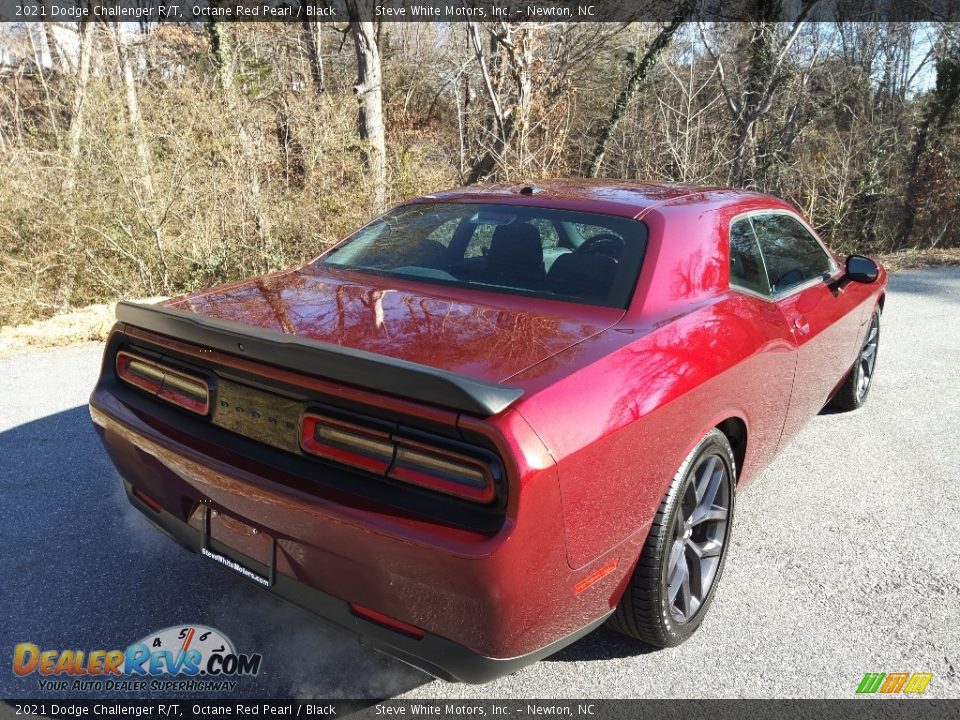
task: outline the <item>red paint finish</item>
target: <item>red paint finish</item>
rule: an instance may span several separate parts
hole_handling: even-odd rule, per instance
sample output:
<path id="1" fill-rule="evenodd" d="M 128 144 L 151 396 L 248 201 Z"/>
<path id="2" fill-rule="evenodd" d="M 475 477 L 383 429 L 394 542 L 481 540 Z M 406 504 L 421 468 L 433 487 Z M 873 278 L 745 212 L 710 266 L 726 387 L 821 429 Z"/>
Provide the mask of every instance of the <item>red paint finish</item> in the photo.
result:
<path id="1" fill-rule="evenodd" d="M 498 382 L 615 324 L 624 311 L 551 301 L 532 302 L 528 298 L 457 289 L 405 279 L 378 277 L 333 268 L 308 266 L 170 302 L 172 307 L 267 328 L 280 332 L 372 352 Z"/>
<path id="2" fill-rule="evenodd" d="M 811 416 L 817 413 L 829 399 L 838 382 L 849 368 L 858 347 L 859 314 L 856 310 L 862 298 L 855 292 L 840 292 L 835 294 L 825 283 L 821 283 L 776 303 L 791 327 L 797 348 L 797 365 L 789 412 L 783 432 L 784 439 L 788 439 L 797 433 Z"/>
<path id="3" fill-rule="evenodd" d="M 575 181 L 543 183 L 533 194 L 520 194 L 515 186 L 476 188 L 420 198 L 412 202 L 487 202 L 548 207 L 633 217 L 647 225 L 647 250 L 631 303 L 623 310 L 440 286 L 424 281 L 390 279 L 313 265 L 170 300 L 177 308 L 407 360 L 524 390 L 521 400 L 499 415 L 486 419 L 352 387 L 128 327 L 116 327 L 90 408 L 106 448 L 133 492 L 149 498 L 176 522 L 198 530 L 203 502 L 236 521 L 216 523 L 213 539 L 254 559 L 264 557 L 263 535 L 277 538 L 277 573 L 364 611 L 367 618 L 425 634 L 405 656 L 442 662 L 419 647 L 436 637 L 484 657 L 509 658 L 536 652 L 602 617 L 618 603 L 666 488 L 686 454 L 709 429 L 732 419 L 744 430 L 739 486 L 747 484 L 797 430 L 824 405 L 852 366 L 871 315 L 884 293 L 886 274 L 869 286 L 830 278 L 780 300 L 764 299 L 729 287 L 729 225 L 741 213 L 767 209 L 795 212 L 787 203 L 765 195 L 721 189 Z M 365 464 L 302 436 L 297 463 L 277 468 L 273 456 L 253 456 L 257 441 L 195 424 L 212 421 L 164 416 L 145 392 L 139 402 L 114 377 L 115 352 L 125 346 L 153 351 L 188 373 L 207 372 L 213 383 L 238 382 L 301 404 L 303 413 L 334 414 L 339 427 L 382 439 L 407 433 L 416 447 L 470 463 L 493 454 L 503 466 L 492 497 L 460 498 L 417 485 L 390 471 L 390 457 Z M 483 528 L 453 519 L 462 504 L 487 507 L 497 523 Z M 330 467 L 315 455 L 341 460 L 342 472 L 358 472 L 356 486 L 330 483 Z M 447 497 L 449 518 L 396 499 Z M 360 493 L 376 476 L 383 493 Z"/>

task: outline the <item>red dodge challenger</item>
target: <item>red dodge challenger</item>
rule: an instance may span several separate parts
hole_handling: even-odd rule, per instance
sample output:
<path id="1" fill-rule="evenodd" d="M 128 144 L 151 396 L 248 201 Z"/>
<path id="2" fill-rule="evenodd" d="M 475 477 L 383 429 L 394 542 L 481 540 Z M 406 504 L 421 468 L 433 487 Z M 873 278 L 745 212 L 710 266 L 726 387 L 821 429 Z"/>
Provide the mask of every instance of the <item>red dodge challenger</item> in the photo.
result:
<path id="1" fill-rule="evenodd" d="M 172 539 L 362 637 L 365 642 L 441 678 L 481 683 L 547 656 L 605 622 L 653 646 L 676 646 L 699 627 L 716 588 L 729 544 L 736 495 L 826 402 L 850 410 L 865 403 L 873 378 L 886 283 L 884 269 L 861 255 L 837 260 L 792 206 L 769 195 L 725 189 L 604 182 L 551 182 L 471 188 L 421 197 L 390 210 L 305 266 L 181 297 L 156 306 L 121 303 L 89 409 L 133 505 Z"/>

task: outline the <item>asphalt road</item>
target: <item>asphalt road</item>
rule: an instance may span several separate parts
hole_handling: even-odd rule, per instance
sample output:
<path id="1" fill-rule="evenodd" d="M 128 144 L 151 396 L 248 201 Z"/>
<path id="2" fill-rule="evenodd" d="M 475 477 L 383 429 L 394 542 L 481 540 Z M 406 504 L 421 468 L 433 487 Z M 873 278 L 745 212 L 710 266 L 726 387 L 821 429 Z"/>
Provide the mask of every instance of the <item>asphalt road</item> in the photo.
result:
<path id="1" fill-rule="evenodd" d="M 19 679 L 10 670 L 13 645 L 29 641 L 46 648 L 123 648 L 152 631 L 184 623 L 200 623 L 222 629 L 242 652 L 260 652 L 265 660 L 259 677 L 242 683 L 238 694 L 250 697 L 477 697 L 488 698 L 639 697 L 850 697 L 865 672 L 933 672 L 927 697 L 960 697 L 960 441 L 960 382 L 960 268 L 902 272 L 893 276 L 883 322 L 877 375 L 869 404 L 859 413 L 818 415 L 739 499 L 731 552 L 713 607 L 699 632 L 680 648 L 656 651 L 603 628 L 550 659 L 486 686 L 450 685 L 360 646 L 350 637 L 200 557 L 184 551 L 152 529 L 126 502 L 118 477 L 93 432 L 85 404 L 99 368 L 100 345 L 16 354 L 0 362 L 0 697 L 41 697 L 35 676 Z"/>

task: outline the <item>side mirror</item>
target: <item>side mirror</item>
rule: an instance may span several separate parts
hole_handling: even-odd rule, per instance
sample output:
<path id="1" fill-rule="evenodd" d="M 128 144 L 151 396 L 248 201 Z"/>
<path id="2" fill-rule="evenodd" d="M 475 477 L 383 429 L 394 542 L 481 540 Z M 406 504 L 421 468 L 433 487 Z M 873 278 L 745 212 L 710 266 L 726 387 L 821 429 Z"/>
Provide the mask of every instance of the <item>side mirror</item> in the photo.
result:
<path id="1" fill-rule="evenodd" d="M 867 257 L 858 255 L 850 255 L 846 261 L 846 277 L 852 281 L 867 284 L 875 282 L 879 275 L 879 268 L 876 262 Z"/>

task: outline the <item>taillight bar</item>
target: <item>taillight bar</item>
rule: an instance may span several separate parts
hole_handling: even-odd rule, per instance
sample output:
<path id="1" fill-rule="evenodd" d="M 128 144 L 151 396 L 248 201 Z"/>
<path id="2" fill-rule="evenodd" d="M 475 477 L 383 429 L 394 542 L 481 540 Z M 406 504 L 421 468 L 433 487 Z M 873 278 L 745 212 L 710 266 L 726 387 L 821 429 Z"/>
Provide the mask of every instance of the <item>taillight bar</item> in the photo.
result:
<path id="1" fill-rule="evenodd" d="M 393 461 L 394 453 L 394 445 L 389 434 L 369 430 L 349 423 L 318 415 L 305 413 L 301 425 L 301 446 L 307 452 L 379 474 L 385 474 Z"/>
<path id="2" fill-rule="evenodd" d="M 208 382 L 204 378 L 192 375 L 141 356 L 124 351 L 119 351 L 116 357 L 115 365 L 117 376 L 123 381 L 162 399 L 199 415 L 207 415 L 209 411 L 210 393 Z"/>
<path id="3" fill-rule="evenodd" d="M 387 475 L 393 479 L 424 487 L 478 502 L 488 502 L 493 499 L 495 490 L 490 471 L 486 464 L 472 458 L 407 440 L 400 440 L 397 445 L 395 460 Z"/>
<path id="4" fill-rule="evenodd" d="M 422 442 L 357 425 L 327 416 L 309 412 L 302 417 L 300 443 L 304 451 L 324 458 L 386 476 L 391 479 L 481 503 L 487 503 L 494 499 L 496 488 L 494 473 L 489 463 L 477 458 Z"/>
<path id="5" fill-rule="evenodd" d="M 157 367 L 156 363 L 125 352 L 119 352 L 116 358 L 116 368 L 118 376 L 125 381 L 150 393 L 156 395 L 162 388 L 164 377 L 163 371 Z"/>

